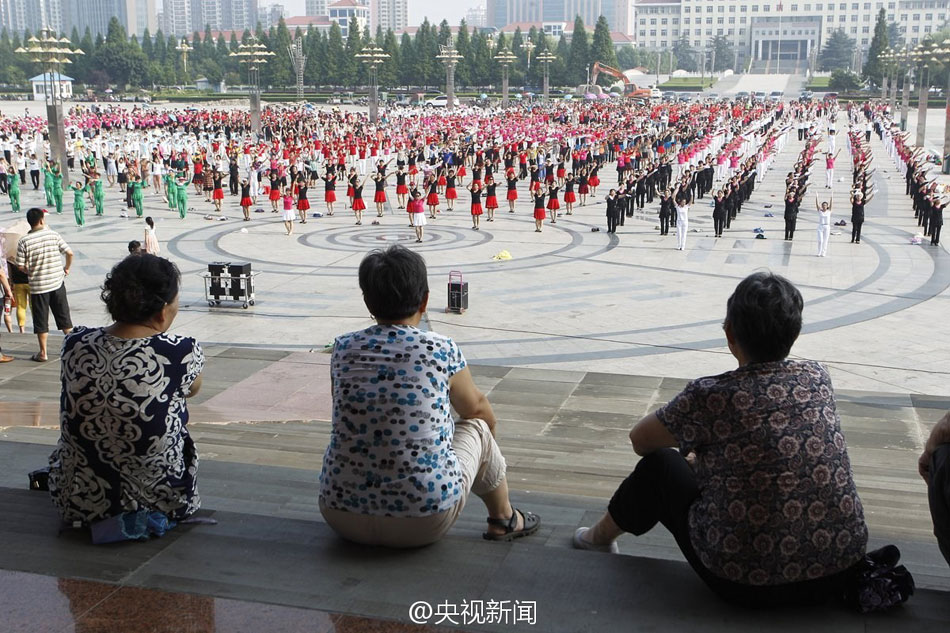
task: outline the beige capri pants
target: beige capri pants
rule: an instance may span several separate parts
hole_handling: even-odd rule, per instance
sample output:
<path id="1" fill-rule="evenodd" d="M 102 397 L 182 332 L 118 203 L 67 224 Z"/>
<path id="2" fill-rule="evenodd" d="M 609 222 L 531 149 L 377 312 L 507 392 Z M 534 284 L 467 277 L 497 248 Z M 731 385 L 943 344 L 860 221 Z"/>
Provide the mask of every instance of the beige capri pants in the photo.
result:
<path id="1" fill-rule="evenodd" d="M 504 479 L 506 471 L 506 462 L 486 422 L 480 419 L 457 420 L 452 443 L 462 477 L 463 495 L 455 506 L 437 514 L 420 517 L 393 517 L 356 513 L 328 508 L 321 497 L 319 504 L 320 512 L 330 527 L 344 539 L 362 544 L 401 548 L 410 548 L 428 545 L 441 539 L 456 521 L 464 507 L 469 493 L 484 495 L 498 487 Z"/>

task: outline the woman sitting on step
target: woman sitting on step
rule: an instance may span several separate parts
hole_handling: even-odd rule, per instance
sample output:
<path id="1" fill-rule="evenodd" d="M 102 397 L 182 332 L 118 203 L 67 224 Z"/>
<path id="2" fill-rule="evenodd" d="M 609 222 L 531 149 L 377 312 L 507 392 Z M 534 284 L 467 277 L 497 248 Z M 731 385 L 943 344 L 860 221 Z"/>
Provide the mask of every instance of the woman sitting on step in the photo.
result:
<path id="1" fill-rule="evenodd" d="M 489 511 L 484 539 L 508 541 L 537 532 L 541 521 L 536 515 L 511 508 L 506 479 L 506 464 L 494 436 L 496 421 L 488 400 L 475 385 L 462 352 L 450 338 L 418 328 L 429 299 L 426 266 L 420 254 L 395 246 L 366 255 L 359 268 L 359 282 L 365 304 L 378 323 L 368 328 L 340 336 L 335 341 L 331 365 L 333 407 L 331 437 L 324 458 L 320 482 L 319 509 L 327 522 L 341 537 L 358 543 L 394 547 L 418 547 L 438 541 L 457 520 L 471 492 L 479 496 Z M 457 411 L 461 419 L 454 420 L 449 406 Z"/>
<path id="2" fill-rule="evenodd" d="M 740 365 L 733 371 L 692 381 L 679 395 L 637 423 L 629 434 L 635 452 L 643 457 L 615 493 L 604 516 L 592 528 L 580 528 L 574 535 L 575 548 L 617 552 L 616 540 L 624 531 L 641 536 L 661 522 L 673 535 L 688 562 L 708 587 L 730 602 L 760 606 L 815 603 L 843 592 L 851 568 L 864 559 L 868 534 L 836 408 L 833 388 L 826 368 L 816 362 L 786 358 L 802 327 L 802 295 L 787 279 L 768 273 L 756 273 L 741 281 L 728 301 L 723 327 L 729 349 Z"/>

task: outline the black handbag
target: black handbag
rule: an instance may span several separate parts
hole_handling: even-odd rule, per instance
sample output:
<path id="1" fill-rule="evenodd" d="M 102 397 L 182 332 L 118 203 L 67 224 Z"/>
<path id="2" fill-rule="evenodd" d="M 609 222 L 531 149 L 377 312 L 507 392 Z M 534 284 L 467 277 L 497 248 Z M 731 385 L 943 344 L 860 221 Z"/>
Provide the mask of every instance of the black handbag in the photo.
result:
<path id="1" fill-rule="evenodd" d="M 906 567 L 898 564 L 900 559 L 900 551 L 895 545 L 888 545 L 865 555 L 864 559 L 851 568 L 846 584 L 844 599 L 847 604 L 863 613 L 883 611 L 906 602 L 915 591 L 914 578 Z"/>

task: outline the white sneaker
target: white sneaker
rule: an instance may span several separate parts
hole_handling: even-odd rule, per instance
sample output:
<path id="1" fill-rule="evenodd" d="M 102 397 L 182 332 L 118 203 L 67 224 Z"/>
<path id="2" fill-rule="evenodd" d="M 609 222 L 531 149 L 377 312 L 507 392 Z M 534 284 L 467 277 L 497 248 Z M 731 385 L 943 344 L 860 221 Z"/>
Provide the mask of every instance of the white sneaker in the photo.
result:
<path id="1" fill-rule="evenodd" d="M 590 527 L 580 527 L 575 532 L 572 541 L 573 547 L 577 549 L 604 552 L 614 554 L 619 554 L 619 546 L 615 540 L 608 545 L 595 545 L 583 537 L 590 531 Z"/>

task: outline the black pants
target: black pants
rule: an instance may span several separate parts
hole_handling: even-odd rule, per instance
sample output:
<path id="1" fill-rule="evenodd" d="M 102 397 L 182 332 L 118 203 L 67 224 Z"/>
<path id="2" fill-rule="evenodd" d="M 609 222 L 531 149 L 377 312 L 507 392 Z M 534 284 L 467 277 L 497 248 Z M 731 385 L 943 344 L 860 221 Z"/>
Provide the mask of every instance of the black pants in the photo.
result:
<path id="1" fill-rule="evenodd" d="M 801 128 L 799 128 L 798 131 L 798 140 L 801 141 L 803 140 L 804 136 L 804 130 Z"/>
<path id="2" fill-rule="evenodd" d="M 31 182 L 35 191 L 39 188 L 40 174 L 39 170 L 30 170 L 30 174 Z"/>
<path id="3" fill-rule="evenodd" d="M 865 135 L 866 142 L 870 142 L 871 135 L 871 131 L 867 131 L 866 130 Z"/>
<path id="4" fill-rule="evenodd" d="M 620 528 L 635 535 L 642 535 L 660 523 L 670 531 L 688 562 L 710 589 L 726 601 L 746 606 L 762 607 L 792 605 L 819 604 L 840 593 L 844 580 L 844 573 L 813 580 L 779 585 L 757 586 L 738 583 L 721 578 L 704 567 L 690 540 L 688 518 L 690 507 L 699 495 L 699 486 L 693 471 L 677 450 L 661 449 L 640 460 L 632 474 L 620 485 L 609 503 L 608 512 Z"/>
<path id="5" fill-rule="evenodd" d="M 792 240 L 793 238 L 797 223 L 797 215 L 795 216 L 785 218 L 785 240 Z"/>
<path id="6" fill-rule="evenodd" d="M 126 200 L 127 208 L 131 209 L 134 206 L 132 200 L 132 196 L 133 188 L 127 185 L 125 193 L 126 195 Z"/>
<path id="7" fill-rule="evenodd" d="M 669 215 L 659 215 L 660 223 L 660 228 L 661 232 L 660 235 L 667 235 L 669 231 L 670 221 Z"/>
<path id="8" fill-rule="evenodd" d="M 864 221 L 852 222 L 852 233 L 851 242 L 859 242 L 861 237 L 861 228 Z"/>
<path id="9" fill-rule="evenodd" d="M 940 550 L 947 561 L 950 565 L 950 444 L 944 444 L 937 447 L 932 457 L 930 474 L 931 478 L 929 489 L 929 503 L 934 526 L 934 533 L 937 538 Z"/>
<path id="10" fill-rule="evenodd" d="M 26 181 L 25 177 L 26 171 L 24 170 L 19 170 L 19 176 L 21 185 L 25 185 Z"/>
<path id="11" fill-rule="evenodd" d="M 932 239 L 931 244 L 935 245 L 939 244 L 940 233 L 941 231 L 942 225 L 936 225 L 931 227 L 931 235 Z"/>
<path id="12" fill-rule="evenodd" d="M 714 229 L 714 235 L 718 236 L 722 235 L 725 223 L 725 216 L 713 215 Z"/>
<path id="13" fill-rule="evenodd" d="M 238 191 L 238 179 L 237 174 L 231 174 L 229 178 L 229 190 L 231 195 L 237 195 Z"/>
<path id="14" fill-rule="evenodd" d="M 618 223 L 620 219 L 620 214 L 608 214 L 607 217 L 607 233 L 615 233 Z"/>
<path id="15" fill-rule="evenodd" d="M 646 191 L 645 190 L 641 191 L 637 191 L 635 195 L 637 208 L 642 210 L 645 205 L 646 195 Z"/>

